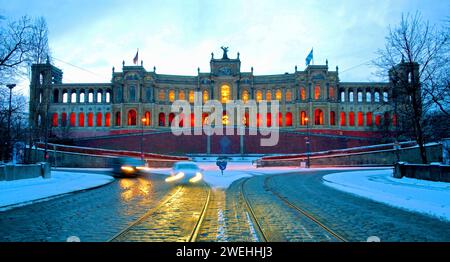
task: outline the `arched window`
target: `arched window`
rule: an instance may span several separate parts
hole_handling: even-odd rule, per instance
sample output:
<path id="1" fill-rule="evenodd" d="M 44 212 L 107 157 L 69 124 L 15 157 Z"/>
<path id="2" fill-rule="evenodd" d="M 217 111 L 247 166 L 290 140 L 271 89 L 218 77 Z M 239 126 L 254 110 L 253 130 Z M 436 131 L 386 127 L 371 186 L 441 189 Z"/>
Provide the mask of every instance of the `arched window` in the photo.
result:
<path id="1" fill-rule="evenodd" d="M 323 125 L 323 111 L 320 109 L 316 109 L 314 113 L 314 121 L 315 125 Z"/>
<path id="2" fill-rule="evenodd" d="M 79 96 L 79 102 L 81 103 L 85 103 L 85 94 L 84 90 L 81 90 Z"/>
<path id="3" fill-rule="evenodd" d="M 301 87 L 300 92 L 300 96 L 302 101 L 305 101 L 306 99 L 306 91 L 304 87 Z"/>
<path id="4" fill-rule="evenodd" d="M 247 102 L 249 99 L 249 94 L 247 90 L 243 90 L 242 93 L 242 99 L 244 103 L 248 103 Z"/>
<path id="5" fill-rule="evenodd" d="M 389 112 L 385 112 L 384 115 L 384 124 L 385 126 L 389 126 L 390 124 L 390 114 Z"/>
<path id="6" fill-rule="evenodd" d="M 267 101 L 271 101 L 272 99 L 272 94 L 270 90 L 267 90 L 266 93 L 266 99 Z"/>
<path id="7" fill-rule="evenodd" d="M 80 112 L 78 116 L 78 125 L 79 127 L 83 127 L 85 126 L 84 113 L 82 112 Z"/>
<path id="8" fill-rule="evenodd" d="M 351 91 L 349 91 L 349 102 L 354 102 L 354 93 L 351 89 Z"/>
<path id="9" fill-rule="evenodd" d="M 162 112 L 160 112 L 158 116 L 158 126 L 165 126 L 165 114 Z"/>
<path id="10" fill-rule="evenodd" d="M 288 102 L 292 101 L 292 93 L 290 89 L 287 89 L 286 92 L 285 96 L 285 100 Z"/>
<path id="11" fill-rule="evenodd" d="M 63 101 L 61 102 L 65 103 L 68 103 L 68 95 L 67 90 L 63 90 L 63 96 L 62 97 Z"/>
<path id="12" fill-rule="evenodd" d="M 169 90 L 169 96 L 168 94 L 169 98 L 169 102 L 174 102 L 175 100 L 175 91 L 173 90 Z"/>
<path id="13" fill-rule="evenodd" d="M 170 113 L 169 116 L 169 120 L 168 118 L 169 122 L 169 126 L 173 126 L 171 125 L 176 123 L 172 123 L 175 117 L 175 114 L 174 113 Z"/>
<path id="14" fill-rule="evenodd" d="M 393 121 L 393 126 L 396 126 L 397 124 L 397 115 L 395 114 L 393 114 L 392 123 Z"/>
<path id="15" fill-rule="evenodd" d="M 53 127 L 57 127 L 58 125 L 58 115 L 57 113 L 53 113 L 52 118 L 52 125 Z"/>
<path id="16" fill-rule="evenodd" d="M 257 121 L 256 121 L 257 123 L 257 127 L 259 127 L 261 123 L 261 117 L 260 113 L 257 113 Z"/>
<path id="17" fill-rule="evenodd" d="M 230 100 L 231 96 L 231 89 L 229 85 L 228 85 L 225 84 L 220 87 L 221 103 L 225 103 Z"/>
<path id="18" fill-rule="evenodd" d="M 102 114 L 101 112 L 97 112 L 96 119 L 96 126 L 101 127 L 102 125 Z"/>
<path id="19" fill-rule="evenodd" d="M 105 126 L 108 127 L 109 127 L 111 123 L 110 124 L 111 120 L 111 116 L 110 112 L 107 112 L 105 115 Z"/>
<path id="20" fill-rule="evenodd" d="M 374 94 L 374 102 L 379 103 L 380 101 L 380 94 L 377 90 Z"/>
<path id="21" fill-rule="evenodd" d="M 189 94 L 189 103 L 194 103 L 195 95 L 194 91 L 192 90 L 190 90 L 188 96 Z"/>
<path id="22" fill-rule="evenodd" d="M 364 117 L 363 112 L 358 112 L 357 114 L 358 122 L 358 126 L 363 126 L 364 124 L 364 119 L 363 119 Z"/>
<path id="23" fill-rule="evenodd" d="M 93 127 L 94 123 L 94 114 L 91 112 L 89 112 L 88 115 L 88 127 Z"/>
<path id="24" fill-rule="evenodd" d="M 281 127 L 283 125 L 282 120 L 282 114 L 283 113 L 279 112 L 277 118 L 277 122 L 279 127 Z"/>
<path id="25" fill-rule="evenodd" d="M 61 125 L 62 127 L 66 127 L 67 123 L 67 113 L 65 112 L 64 111 L 61 115 Z"/>
<path id="26" fill-rule="evenodd" d="M 77 103 L 77 94 L 75 90 L 72 90 L 71 95 L 71 100 L 70 98 L 71 103 Z"/>
<path id="27" fill-rule="evenodd" d="M 128 115 L 127 122 L 128 126 L 136 126 L 137 124 L 137 114 L 135 110 L 133 109 L 132 109 L 128 111 Z"/>
<path id="28" fill-rule="evenodd" d="M 341 112 L 340 115 L 340 126 L 346 126 L 346 116 L 345 112 Z"/>
<path id="29" fill-rule="evenodd" d="M 330 99 L 334 99 L 335 95 L 335 91 L 333 87 L 331 85 L 329 88 L 329 97 Z"/>
<path id="30" fill-rule="evenodd" d="M 291 112 L 287 112 L 285 116 L 286 127 L 287 126 L 292 126 L 293 122 L 292 121 L 292 114 Z"/>
<path id="31" fill-rule="evenodd" d="M 366 115 L 366 126 L 372 126 L 373 124 L 373 119 L 372 112 L 367 112 Z"/>
<path id="32" fill-rule="evenodd" d="M 259 102 L 262 100 L 262 91 L 261 90 L 257 90 L 256 95 L 256 101 Z"/>
<path id="33" fill-rule="evenodd" d="M 184 120 L 185 116 L 184 113 L 180 113 L 179 115 L 178 124 L 179 127 L 184 127 Z M 175 122 L 174 124 L 176 124 Z"/>
<path id="34" fill-rule="evenodd" d="M 59 103 L 59 91 L 58 89 L 54 89 L 53 94 L 53 103 Z"/>
<path id="35" fill-rule="evenodd" d="M 336 125 L 336 118 L 335 113 L 334 111 L 330 111 L 330 125 Z"/>
<path id="36" fill-rule="evenodd" d="M 340 94 L 340 100 L 341 102 L 345 102 L 346 98 L 345 100 L 345 91 L 341 91 Z"/>
<path id="37" fill-rule="evenodd" d="M 104 102 L 109 103 L 111 102 L 111 92 L 112 91 L 108 90 L 107 89 L 105 97 L 106 99 L 105 98 L 106 101 Z"/>
<path id="38" fill-rule="evenodd" d="M 384 102 L 388 102 L 388 92 L 384 91 L 383 94 L 383 100 Z"/>
<path id="39" fill-rule="evenodd" d="M 355 124 L 355 119 L 354 112 L 349 112 L 349 126 L 354 126 Z"/>
<path id="40" fill-rule="evenodd" d="M 207 125 L 208 123 L 207 124 L 208 113 L 202 113 L 202 125 Z"/>
<path id="41" fill-rule="evenodd" d="M 159 101 L 165 101 L 165 91 L 164 89 L 160 89 L 159 92 L 158 97 Z"/>
<path id="42" fill-rule="evenodd" d="M 321 99 L 320 98 L 321 94 L 320 93 L 320 84 L 316 84 L 314 91 L 314 96 L 315 100 Z"/>
<path id="43" fill-rule="evenodd" d="M 280 89 L 277 89 L 275 95 L 275 99 L 279 101 L 283 100 L 282 99 L 282 93 Z"/>
<path id="44" fill-rule="evenodd" d="M 300 116 L 300 125 L 306 125 L 307 123 L 307 116 L 305 111 L 301 111 Z"/>
<path id="45" fill-rule="evenodd" d="M 270 112 L 269 111 L 266 115 L 266 123 L 267 127 L 271 127 L 271 124 L 272 116 Z"/>
<path id="46" fill-rule="evenodd" d="M 134 86 L 130 86 L 129 89 L 129 101 L 131 102 L 135 102 L 136 100 L 136 87 Z"/>
<path id="47" fill-rule="evenodd" d="M 179 100 L 185 100 L 186 99 L 185 95 L 185 91 L 183 90 L 179 90 L 178 97 Z"/>
<path id="48" fill-rule="evenodd" d="M 369 92 L 366 92 L 366 102 L 369 102 L 369 104 L 372 100 L 372 96 L 371 92 L 367 91 Z"/>
<path id="49" fill-rule="evenodd" d="M 117 126 L 121 126 L 121 114 L 119 110 L 117 113 L 116 111 L 115 118 L 115 125 Z"/>
<path id="50" fill-rule="evenodd" d="M 203 103 L 206 103 L 209 99 L 209 92 L 206 90 L 204 90 L 203 93 Z"/>
<path id="51" fill-rule="evenodd" d="M 103 93 L 102 90 L 98 90 L 97 93 L 97 101 L 95 102 L 100 103 L 104 102 L 102 100 Z"/>
<path id="52" fill-rule="evenodd" d="M 377 114 L 375 117 L 375 122 L 376 126 L 380 126 L 381 124 L 381 115 Z"/>
<path id="53" fill-rule="evenodd" d="M 363 102 L 363 95 L 362 91 L 358 91 L 357 94 L 357 100 L 359 103 Z"/>
<path id="54" fill-rule="evenodd" d="M 93 90 L 89 90 L 88 97 L 88 103 L 93 103 L 93 99 L 94 95 L 93 94 Z"/>
<path id="55" fill-rule="evenodd" d="M 144 125 L 146 126 L 150 126 L 151 124 L 151 113 L 148 111 L 147 110 L 144 114 L 144 118 L 145 120 Z"/>
<path id="56" fill-rule="evenodd" d="M 70 125 L 71 127 L 75 127 L 76 123 L 76 114 L 73 112 L 71 112 L 70 115 Z"/>

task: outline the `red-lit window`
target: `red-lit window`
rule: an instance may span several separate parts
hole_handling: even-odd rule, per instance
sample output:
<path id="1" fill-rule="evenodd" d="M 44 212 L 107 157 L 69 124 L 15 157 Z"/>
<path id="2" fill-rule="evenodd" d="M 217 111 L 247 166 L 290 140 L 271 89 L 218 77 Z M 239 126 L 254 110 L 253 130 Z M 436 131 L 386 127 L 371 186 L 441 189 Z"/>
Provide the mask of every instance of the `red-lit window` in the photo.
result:
<path id="1" fill-rule="evenodd" d="M 332 99 L 333 99 L 335 95 L 334 88 L 333 87 L 329 87 L 329 98 Z"/>
<path id="2" fill-rule="evenodd" d="M 382 125 L 381 124 L 381 115 L 376 115 L 375 120 L 375 124 L 378 126 Z"/>
<path id="3" fill-rule="evenodd" d="M 158 125 L 161 126 L 165 126 L 165 114 L 161 112 L 160 114 L 159 112 L 158 121 Z"/>
<path id="4" fill-rule="evenodd" d="M 128 111 L 128 122 L 127 120 L 128 126 L 136 126 L 137 122 L 137 114 L 135 110 L 133 109 Z"/>
<path id="5" fill-rule="evenodd" d="M 257 113 L 257 127 L 259 127 L 261 122 L 261 117 L 259 113 Z"/>
<path id="6" fill-rule="evenodd" d="M 191 113 L 190 116 L 190 123 L 191 127 L 194 127 L 195 125 L 195 117 L 194 113 Z"/>
<path id="7" fill-rule="evenodd" d="M 144 125 L 146 126 L 150 126 L 151 124 L 151 113 L 148 111 L 147 110 L 144 114 L 144 118 L 145 120 Z"/>
<path id="8" fill-rule="evenodd" d="M 91 112 L 89 113 L 88 114 L 88 127 L 92 127 L 94 122 L 94 116 L 92 112 Z"/>
<path id="9" fill-rule="evenodd" d="M 314 113 L 314 121 L 315 125 L 323 125 L 323 111 L 320 109 L 316 109 Z"/>
<path id="10" fill-rule="evenodd" d="M 272 116 L 271 118 L 271 113 L 267 113 L 266 117 L 267 115 L 266 119 L 267 123 L 266 121 L 267 127 L 271 127 L 271 120 Z"/>
<path id="11" fill-rule="evenodd" d="M 366 125 L 368 126 L 372 126 L 373 124 L 373 116 L 371 112 L 367 112 L 366 115 Z"/>
<path id="12" fill-rule="evenodd" d="M 207 122 L 206 124 L 206 120 L 208 116 L 208 113 L 202 113 L 202 125 L 208 124 Z"/>
<path id="13" fill-rule="evenodd" d="M 57 127 L 58 125 L 58 115 L 57 113 L 53 113 L 52 118 L 52 125 L 53 127 Z"/>
<path id="14" fill-rule="evenodd" d="M 353 126 L 355 125 L 355 121 L 354 112 L 349 112 L 349 126 Z"/>
<path id="15" fill-rule="evenodd" d="M 304 87 L 303 86 L 300 90 L 300 96 L 302 101 L 306 100 L 306 91 Z"/>
<path id="16" fill-rule="evenodd" d="M 108 111 L 105 115 L 105 126 L 108 127 L 109 127 L 111 123 L 110 124 L 111 119 L 111 115 Z"/>
<path id="17" fill-rule="evenodd" d="M 73 127 L 76 125 L 76 115 L 73 111 L 71 114 L 70 112 L 70 126 Z"/>
<path id="18" fill-rule="evenodd" d="M 292 114 L 291 112 L 287 112 L 285 116 L 286 127 L 287 126 L 292 126 Z"/>
<path id="19" fill-rule="evenodd" d="M 301 111 L 300 116 L 300 123 L 301 125 L 305 125 L 307 124 L 307 120 L 306 113 L 305 111 Z"/>
<path id="20" fill-rule="evenodd" d="M 340 115 L 340 125 L 342 126 L 346 126 L 346 116 L 345 112 L 341 112 Z"/>
<path id="21" fill-rule="evenodd" d="M 116 126 L 120 126 L 121 124 L 121 114 L 120 112 L 116 112 L 115 117 L 115 122 Z"/>
<path id="22" fill-rule="evenodd" d="M 170 113 L 169 116 L 169 125 L 172 126 L 173 119 L 175 118 L 175 114 L 174 113 Z"/>
<path id="23" fill-rule="evenodd" d="M 397 125 L 397 115 L 395 114 L 393 114 L 393 118 L 392 119 L 394 127 L 395 126 Z"/>
<path id="24" fill-rule="evenodd" d="M 314 92 L 314 96 L 315 100 L 318 100 L 320 97 L 320 85 L 318 84 L 316 84 Z"/>
<path id="25" fill-rule="evenodd" d="M 336 118 L 335 113 L 334 111 L 330 111 L 330 125 L 336 125 Z"/>
<path id="26" fill-rule="evenodd" d="M 357 116 L 358 118 L 358 126 L 363 126 L 364 124 L 363 114 L 362 112 L 358 112 Z"/>
<path id="27" fill-rule="evenodd" d="M 84 113 L 80 112 L 78 116 L 78 125 L 79 127 L 83 127 L 85 126 Z"/>
<path id="28" fill-rule="evenodd" d="M 184 127 L 184 120 L 185 116 L 184 113 L 180 113 L 179 116 L 178 122 L 179 120 L 178 126 L 180 127 Z"/>
<path id="29" fill-rule="evenodd" d="M 101 127 L 102 125 L 102 113 L 100 112 L 98 112 L 96 116 L 96 126 L 97 126 Z"/>
<path id="30" fill-rule="evenodd" d="M 67 123 L 67 113 L 63 112 L 61 115 L 61 125 L 62 127 L 66 127 Z"/>

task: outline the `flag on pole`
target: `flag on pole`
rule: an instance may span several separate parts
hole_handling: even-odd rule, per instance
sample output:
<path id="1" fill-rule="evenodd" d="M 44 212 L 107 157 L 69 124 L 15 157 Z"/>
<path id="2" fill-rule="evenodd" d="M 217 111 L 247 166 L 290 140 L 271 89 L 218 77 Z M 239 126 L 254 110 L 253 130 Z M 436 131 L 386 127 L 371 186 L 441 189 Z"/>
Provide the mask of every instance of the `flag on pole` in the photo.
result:
<path id="1" fill-rule="evenodd" d="M 138 55 L 139 49 L 138 49 L 136 54 L 133 60 L 133 63 L 136 64 L 138 63 Z"/>
<path id="2" fill-rule="evenodd" d="M 310 63 L 312 59 L 313 61 L 313 47 L 310 52 L 306 58 L 305 61 L 306 61 L 306 65 L 307 67 Z"/>

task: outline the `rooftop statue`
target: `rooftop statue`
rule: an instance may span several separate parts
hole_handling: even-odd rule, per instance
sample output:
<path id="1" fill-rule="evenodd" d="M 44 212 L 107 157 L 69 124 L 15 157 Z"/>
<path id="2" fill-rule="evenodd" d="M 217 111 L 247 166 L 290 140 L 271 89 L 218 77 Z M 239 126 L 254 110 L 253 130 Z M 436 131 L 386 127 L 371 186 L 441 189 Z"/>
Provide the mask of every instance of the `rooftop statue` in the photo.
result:
<path id="1" fill-rule="evenodd" d="M 229 59 L 227 55 L 227 54 L 229 47 L 226 47 L 222 46 L 221 48 L 223 51 L 223 55 L 222 59 Z"/>

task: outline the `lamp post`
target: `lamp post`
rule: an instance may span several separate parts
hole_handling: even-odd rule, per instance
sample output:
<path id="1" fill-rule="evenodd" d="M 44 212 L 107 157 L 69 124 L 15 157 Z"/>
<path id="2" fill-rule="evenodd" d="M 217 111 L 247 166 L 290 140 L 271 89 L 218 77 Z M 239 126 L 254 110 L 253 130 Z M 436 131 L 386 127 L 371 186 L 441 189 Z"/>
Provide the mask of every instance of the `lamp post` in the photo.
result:
<path id="1" fill-rule="evenodd" d="M 11 139 L 10 133 L 11 125 L 12 104 L 12 89 L 17 85 L 15 84 L 9 84 L 5 85 L 9 88 L 9 104 L 8 117 L 7 136 L 7 149 L 6 147 L 7 153 L 7 159 L 9 160 L 10 155 Z"/>
<path id="2" fill-rule="evenodd" d="M 146 124 L 147 120 L 144 116 L 141 120 L 142 124 L 141 122 L 141 132 L 142 130 L 141 135 L 141 159 L 143 162 L 144 158 L 143 144 L 144 142 L 144 125 Z"/>
<path id="3" fill-rule="evenodd" d="M 305 121 L 307 126 L 307 133 L 306 142 L 307 158 L 306 167 L 309 168 L 310 168 L 310 141 L 309 124 L 309 118 L 307 117 L 305 117 Z"/>

